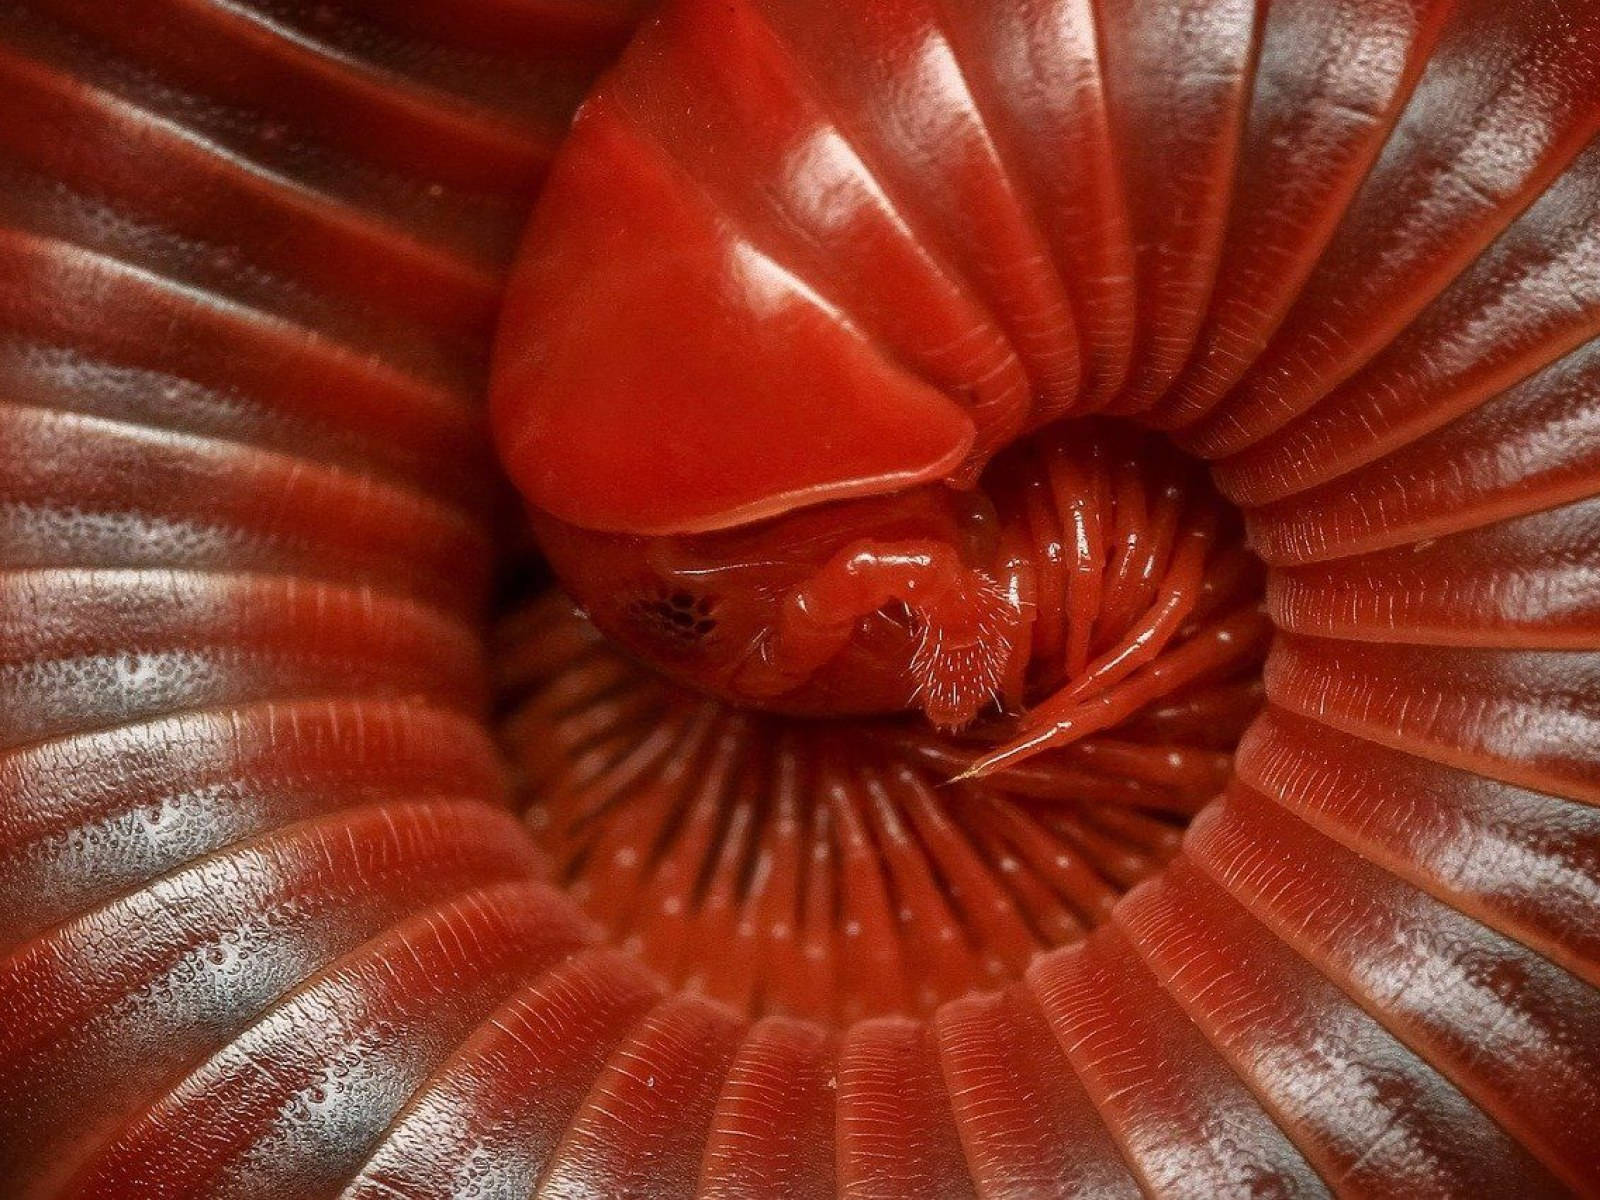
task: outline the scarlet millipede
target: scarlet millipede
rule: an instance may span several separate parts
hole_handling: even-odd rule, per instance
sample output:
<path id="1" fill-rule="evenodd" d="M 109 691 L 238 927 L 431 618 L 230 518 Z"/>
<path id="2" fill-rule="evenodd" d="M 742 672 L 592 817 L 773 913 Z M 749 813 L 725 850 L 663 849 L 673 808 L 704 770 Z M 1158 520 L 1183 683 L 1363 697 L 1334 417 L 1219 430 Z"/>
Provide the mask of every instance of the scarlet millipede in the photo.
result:
<path id="1" fill-rule="evenodd" d="M 670 0 L 650 15 L 628 0 L 20 0 L 0 8 L 0 1195 L 112 1197 L 1600 1195 L 1600 4 L 1585 0 Z"/>

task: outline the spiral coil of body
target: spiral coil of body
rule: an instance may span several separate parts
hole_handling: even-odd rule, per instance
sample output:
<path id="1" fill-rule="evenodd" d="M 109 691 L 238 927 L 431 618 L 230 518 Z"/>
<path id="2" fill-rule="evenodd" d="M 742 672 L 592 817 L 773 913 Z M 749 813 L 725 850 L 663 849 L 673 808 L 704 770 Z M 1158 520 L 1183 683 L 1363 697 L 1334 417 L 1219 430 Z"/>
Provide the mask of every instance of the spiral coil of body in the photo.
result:
<path id="1" fill-rule="evenodd" d="M 1013 191 L 1060 220 L 1040 226 L 1054 285 L 991 229 L 964 229 L 947 180 L 880 145 L 867 156 L 986 326 L 1043 414 L 1081 405 L 1155 426 L 1212 468 L 1267 567 L 1265 709 L 1242 737 L 1231 775 L 1182 836 L 1107 799 L 1075 835 L 1143 849 L 1128 896 L 1032 945 L 1014 939 L 1012 983 L 921 1002 L 913 990 L 817 1021 L 746 1013 L 749 981 L 685 988 L 690 971 L 639 961 L 556 887 L 562 877 L 505 805 L 478 629 L 495 540 L 479 395 L 504 262 L 571 106 L 626 33 L 629 14 L 600 5 L 36 1 L 0 8 L 0 445 L 0 932 L 0 1185 L 15 1196 L 774 1195 L 1538 1195 L 1600 1192 L 1592 1128 L 1600 1109 L 1600 793 L 1596 562 L 1599 9 L 1588 3 L 1087 2 L 883 5 L 900 27 L 852 27 L 864 5 L 678 5 L 633 53 L 686 80 L 728 8 L 820 73 L 847 136 L 909 29 L 960 68 L 1007 168 L 962 186 Z M 547 607 L 524 619 L 558 655 L 499 675 L 538 685 L 561 654 L 605 656 Z M 526 716 L 505 735 L 524 770 L 575 771 L 555 733 Z M 1185 814 L 1217 778 L 1197 754 L 1187 776 L 1148 786 Z M 554 705 L 589 740 L 609 713 Z M 1038 331 L 1070 314 L 1075 351 Z M 828 845 L 875 856 L 878 836 Z M 927 356 L 919 371 L 981 370 Z M 1080 776 L 1128 780 L 1101 759 Z"/>

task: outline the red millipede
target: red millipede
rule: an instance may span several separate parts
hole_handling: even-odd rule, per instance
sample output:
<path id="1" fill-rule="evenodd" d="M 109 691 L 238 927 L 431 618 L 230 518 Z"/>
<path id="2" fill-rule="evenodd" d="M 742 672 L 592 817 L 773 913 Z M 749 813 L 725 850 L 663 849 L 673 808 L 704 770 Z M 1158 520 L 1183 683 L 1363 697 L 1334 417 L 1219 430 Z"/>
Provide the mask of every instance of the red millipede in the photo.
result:
<path id="1" fill-rule="evenodd" d="M 1600 6 L 1586 0 L 671 0 L 646 20 L 631 0 L 16 0 L 0 10 L 0 1195 L 23 1197 L 1000 1196 L 1600 1196 Z M 486 398 L 503 466 L 526 500 L 537 560 L 497 478 Z"/>

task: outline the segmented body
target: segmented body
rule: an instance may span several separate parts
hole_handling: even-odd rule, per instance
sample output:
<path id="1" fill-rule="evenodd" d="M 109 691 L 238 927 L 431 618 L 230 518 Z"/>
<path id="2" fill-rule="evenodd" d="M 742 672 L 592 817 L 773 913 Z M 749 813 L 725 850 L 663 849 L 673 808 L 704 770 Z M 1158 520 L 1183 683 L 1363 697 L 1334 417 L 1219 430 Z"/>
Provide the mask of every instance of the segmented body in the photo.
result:
<path id="1" fill-rule="evenodd" d="M 997 4 L 674 3 L 596 108 L 654 156 L 606 160 L 574 144 L 547 213 L 638 203 L 648 221 L 615 247 L 612 299 L 649 295 L 648 255 L 674 245 L 728 304 L 630 309 L 685 365 L 680 399 L 711 379 L 732 412 L 835 385 L 934 418 L 929 435 L 829 461 L 792 425 L 793 471 L 687 483 L 664 509 L 551 475 L 561 521 L 677 537 L 691 525 L 779 518 L 762 496 L 852 505 L 906 483 L 970 485 L 1017 440 L 1088 414 L 1140 422 L 1206 462 L 1262 561 L 1273 642 L 1259 686 L 1222 676 L 1132 710 L 1063 749 L 946 792 L 935 784 L 972 763 L 948 737 L 852 717 L 813 741 L 814 722 L 737 713 L 643 672 L 547 598 L 508 625 L 495 662 L 533 831 L 508 812 L 489 732 L 478 620 L 495 539 L 480 403 L 501 267 L 569 108 L 630 23 L 605 5 L 38 1 L 1 10 L 0 421 L 0 1184 L 14 1195 L 654 1195 L 1538 1195 L 1600 1192 L 1600 863 L 1594 188 L 1600 13 L 1591 3 L 1026 0 Z M 1036 601 L 1020 690 L 1058 693 L 1158 605 L 1141 570 L 1168 528 L 1153 488 L 1131 549 L 1050 617 Z M 595 380 L 626 367 L 605 306 L 575 290 L 519 310 L 567 314 Z M 1056 522 L 1018 502 L 1011 558 L 1051 593 Z M 714 615 L 666 591 L 639 619 L 705 638 Z M 741 778 L 822 774 L 837 753 L 836 788 L 741 786 Z M 551 469 L 611 470 L 632 460 L 574 454 Z M 792 917 L 800 967 L 785 966 L 775 918 Z M 793 882 L 820 845 L 828 891 Z M 1203 579 L 1235 561 L 1225 520 Z M 756 920 L 759 966 L 727 949 Z"/>

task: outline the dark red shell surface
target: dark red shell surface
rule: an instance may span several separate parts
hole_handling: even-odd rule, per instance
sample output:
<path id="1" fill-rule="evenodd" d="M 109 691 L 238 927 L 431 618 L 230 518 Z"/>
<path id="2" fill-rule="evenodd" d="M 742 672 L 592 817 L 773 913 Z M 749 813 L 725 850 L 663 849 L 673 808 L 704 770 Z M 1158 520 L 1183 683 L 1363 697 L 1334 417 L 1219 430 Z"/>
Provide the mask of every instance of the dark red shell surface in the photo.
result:
<path id="1" fill-rule="evenodd" d="M 934 787 L 962 765 L 935 746 L 844 723 L 834 741 L 678 693 L 614 654 L 547 595 L 504 624 L 491 669 L 483 632 L 503 513 L 482 408 L 504 269 L 572 111 L 637 14 L 602 0 L 36 0 L 0 6 L 0 1194 L 19 1197 L 874 1196 L 1530 1196 L 1600 1193 L 1600 5 L 1584 0 L 884 0 L 685 0 L 648 25 L 554 167 L 545 229 L 595 220 L 565 266 L 525 259 L 507 318 L 502 378 L 570 383 L 501 394 L 511 473 L 559 517 L 632 532 L 672 532 L 947 475 L 1040 424 L 1089 413 L 1140 423 L 1206 463 L 1262 562 L 1273 637 L 1261 676 L 1178 693 L 999 787 Z M 791 432 L 788 466 L 716 457 L 761 446 L 720 417 L 755 413 Z M 875 433 L 823 458 L 819 386 Z M 626 406 L 667 384 L 644 424 Z"/>

